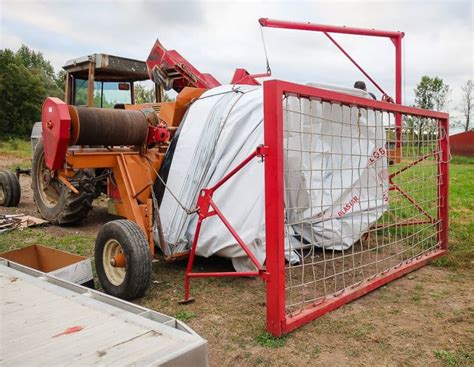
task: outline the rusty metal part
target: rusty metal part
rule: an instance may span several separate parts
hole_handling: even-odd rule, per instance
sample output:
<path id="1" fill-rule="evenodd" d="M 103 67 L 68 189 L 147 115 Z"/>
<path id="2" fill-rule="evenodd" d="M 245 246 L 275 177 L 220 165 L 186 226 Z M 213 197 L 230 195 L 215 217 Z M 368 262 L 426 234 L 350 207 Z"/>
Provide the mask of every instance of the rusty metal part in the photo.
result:
<path id="1" fill-rule="evenodd" d="M 88 85 L 87 102 L 87 106 L 89 107 L 93 107 L 94 105 L 94 91 L 95 71 L 95 65 L 96 64 L 91 61 L 89 64 L 88 77 Z"/>
<path id="2" fill-rule="evenodd" d="M 41 172 L 42 181 L 45 188 L 48 187 L 51 182 L 52 177 L 52 173 L 48 168 L 44 168 Z"/>
<path id="3" fill-rule="evenodd" d="M 181 261 L 179 260 L 188 259 L 189 257 L 189 251 L 187 252 L 183 252 L 168 256 L 165 255 L 164 258 L 165 261 L 168 262 Z"/>
<path id="4" fill-rule="evenodd" d="M 71 123 L 70 136 L 69 145 L 73 145 L 78 141 L 79 137 L 80 130 L 79 119 L 78 113 L 76 107 L 72 105 L 68 105 L 68 110 L 70 115 Z"/>
<path id="5" fill-rule="evenodd" d="M 67 178 L 60 174 L 59 176 L 58 174 L 58 179 L 67 187 L 74 193 L 77 195 L 79 195 L 80 194 L 78 190 L 69 182 Z"/>
<path id="6" fill-rule="evenodd" d="M 222 85 L 211 75 L 206 73 L 201 73 L 175 50 L 166 50 L 157 39 L 146 62 L 151 79 L 156 83 L 162 86 L 167 90 L 172 88 L 179 93 L 185 87 L 194 87 L 208 89 Z"/>
<path id="7" fill-rule="evenodd" d="M 126 259 L 123 253 L 117 253 L 110 261 L 110 265 L 111 265 L 114 267 L 118 267 L 125 268 L 126 266 Z"/>
<path id="8" fill-rule="evenodd" d="M 99 148 L 75 149 L 69 148 L 66 157 L 66 165 L 76 170 L 92 168 L 110 168 L 119 193 L 119 199 L 115 202 L 117 214 L 135 222 L 144 232 L 148 240 L 151 254 L 154 255 L 153 227 L 153 205 L 151 192 L 156 178 L 156 173 L 160 168 L 164 158 L 164 154 L 159 152 L 158 148 L 149 149 L 144 153 L 128 148 L 115 148 L 111 150 Z M 60 175 L 68 171 L 61 170 Z M 80 129 L 83 130 L 83 124 Z"/>
<path id="9" fill-rule="evenodd" d="M 148 130 L 148 125 L 157 123 L 157 116 L 152 112 L 127 110 L 105 109 L 86 107 L 79 107 L 69 106 L 71 121 L 71 139 L 70 143 L 76 145 L 103 145 L 108 146 L 131 145 L 143 145 L 146 141 Z"/>

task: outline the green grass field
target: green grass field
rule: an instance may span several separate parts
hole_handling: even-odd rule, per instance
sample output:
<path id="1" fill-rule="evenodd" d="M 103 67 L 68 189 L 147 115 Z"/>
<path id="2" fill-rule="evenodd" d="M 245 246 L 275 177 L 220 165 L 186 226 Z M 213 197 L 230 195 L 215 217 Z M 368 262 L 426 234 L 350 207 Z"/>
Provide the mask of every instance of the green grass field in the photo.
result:
<path id="1" fill-rule="evenodd" d="M 15 138 L 4 140 L 0 140 L 0 156 L 8 157 L 23 158 L 27 159 L 31 157 L 31 144 L 30 140 L 26 140 Z"/>
<path id="2" fill-rule="evenodd" d="M 474 158 L 462 157 L 453 157 L 450 163 L 450 193 L 449 204 L 450 210 L 449 255 L 432 263 L 436 266 L 446 266 L 452 268 L 460 267 L 464 268 L 473 266 L 474 258 Z M 50 235 L 42 229 L 29 229 L 21 232 L 15 231 L 0 236 L 0 251 L 16 248 L 35 243 L 43 244 L 92 257 L 94 236 L 84 236 L 80 234 L 58 238 Z M 30 166 L 31 148 L 30 140 L 11 139 L 4 141 L 0 141 L 0 158 L 5 159 L 15 158 L 15 163 L 6 166 L 12 170 L 17 166 L 26 167 Z M 409 217 L 413 215 L 411 208 L 408 215 L 402 211 L 399 215 Z M 421 196 L 423 199 L 423 190 L 418 190 Z M 418 167 L 411 168 L 416 173 Z"/>
<path id="3" fill-rule="evenodd" d="M 440 266 L 448 266 L 454 268 L 460 267 L 474 269 L 474 158 L 460 157 L 453 157 L 450 166 L 450 185 L 449 189 L 450 195 L 449 201 L 450 219 L 449 244 L 449 252 L 447 256 L 436 261 L 433 265 Z"/>
<path id="4" fill-rule="evenodd" d="M 272 366 L 277 365 L 407 365 L 474 366 L 474 356 L 472 352 L 474 312 L 472 305 L 472 291 L 474 259 L 474 158 L 453 157 L 450 166 L 450 225 L 448 254 L 428 266 L 383 287 L 362 298 L 324 316 L 293 332 L 285 338 L 277 339 L 265 332 L 265 298 L 264 283 L 257 279 L 232 279 L 220 278 L 198 279 L 192 281 L 192 295 L 196 297 L 196 303 L 184 306 L 177 303 L 182 299 L 185 263 L 167 263 L 161 260 L 154 264 L 153 281 L 145 297 L 135 301 L 144 306 L 176 317 L 186 322 L 209 342 L 210 365 Z M 8 232 L 0 235 L 0 252 L 35 244 L 41 244 L 89 257 L 93 256 L 96 230 L 100 226 L 89 221 L 86 225 L 64 228 L 50 226 Z M 13 168 L 19 165 L 30 166 L 31 149 L 28 142 L 12 140 L 0 142 L 0 162 L 2 167 Z M 229 271 L 230 264 L 219 258 L 199 259 L 196 264 L 197 271 Z M 20 212 L 28 207 L 23 204 L 19 209 L 8 209 L 8 212 Z M 27 188 L 30 183 L 26 178 L 22 181 Z M 6 212 L 5 208 L 0 208 L 0 213 Z M 34 205 L 30 199 L 29 207 Z"/>

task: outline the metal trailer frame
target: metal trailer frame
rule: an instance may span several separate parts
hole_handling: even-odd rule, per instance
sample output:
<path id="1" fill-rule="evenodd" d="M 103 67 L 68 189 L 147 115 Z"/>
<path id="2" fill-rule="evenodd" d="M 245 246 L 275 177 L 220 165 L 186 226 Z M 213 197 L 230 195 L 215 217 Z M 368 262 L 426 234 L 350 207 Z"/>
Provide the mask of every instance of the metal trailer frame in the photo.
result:
<path id="1" fill-rule="evenodd" d="M 264 128 L 266 153 L 265 160 L 266 236 L 266 244 L 267 315 L 267 331 L 276 336 L 280 336 L 389 282 L 423 266 L 428 262 L 445 254 L 448 246 L 448 199 L 449 173 L 448 169 L 449 153 L 449 114 L 431 111 L 358 97 L 312 87 L 276 80 L 264 82 Z M 440 141 L 441 160 L 437 162 L 438 178 L 437 186 L 438 192 L 438 211 L 436 219 L 430 218 L 430 222 L 438 225 L 438 249 L 419 258 L 415 258 L 346 290 L 340 295 L 328 297 L 322 302 L 313 306 L 294 316 L 288 316 L 285 312 L 285 292 L 284 219 L 283 130 L 283 97 L 287 95 L 296 96 L 363 108 L 367 108 L 396 114 L 400 117 L 405 114 L 436 119 L 445 133 Z M 391 190 L 398 190 L 391 180 L 402 171 L 414 166 L 430 156 L 426 155 L 393 174 L 389 178 Z M 404 196 L 423 214 L 422 208 L 417 205 L 416 201 L 408 196 Z M 420 221 L 411 224 L 421 224 L 425 223 Z"/>
<path id="2" fill-rule="evenodd" d="M 47 302 L 43 299 L 33 299 L 34 295 L 23 292 L 14 292 L 16 299 L 9 301 L 28 300 L 33 302 L 25 302 L 19 310 L 8 315 L 10 324 L 5 326 L 5 333 L 11 332 L 10 338 L 24 339 L 26 334 L 42 351 L 50 352 L 38 358 L 57 359 L 57 364 L 65 363 L 64 356 L 67 350 L 74 350 L 69 357 L 75 357 L 68 361 L 79 366 L 81 357 L 90 357 L 95 355 L 96 363 L 106 363 L 105 359 L 112 354 L 120 357 L 120 353 L 127 358 L 134 358 L 134 364 L 169 366 L 187 366 L 191 363 L 195 366 L 208 366 L 208 343 L 185 323 L 175 318 L 68 281 L 38 270 L 0 258 L 0 273 L 13 288 L 23 281 L 38 291 L 37 295 L 50 295 L 51 300 Z M 86 324 L 91 320 L 83 315 L 69 315 L 68 322 L 73 325 L 80 320 L 86 325 L 81 333 L 74 334 L 74 327 L 62 333 L 46 339 L 41 339 L 47 330 L 52 326 L 61 331 L 57 317 L 45 315 L 45 309 L 54 306 L 64 314 L 67 304 L 83 306 L 92 312 L 99 312 L 103 317 L 103 322 L 89 328 Z M 154 333 L 157 341 L 174 340 L 174 349 L 169 349 L 164 353 L 161 345 L 156 345 L 156 351 L 149 349 L 146 354 L 133 347 L 133 341 Z M 112 340 L 122 335 L 111 328 L 110 315 L 116 318 L 115 324 L 127 324 L 131 327 L 142 327 L 145 334 L 134 338 L 123 335 L 119 344 Z M 36 312 L 38 319 L 37 323 L 28 328 L 14 328 L 11 321 L 20 320 L 21 312 Z M 108 344 L 107 353 L 102 353 L 85 347 L 95 342 L 85 335 L 82 340 L 78 340 L 83 332 L 90 332 L 93 328 L 96 339 L 102 337 L 101 344 Z M 24 343 L 14 351 L 3 348 L 2 358 L 5 365 L 10 365 L 7 355 L 22 358 L 26 352 Z M 38 323 L 43 326 L 42 330 L 32 334 L 28 329 L 38 330 Z M 58 296 L 64 300 L 61 304 L 54 303 Z M 0 307 L 8 308 L 8 297 Z M 31 349 L 35 348 L 34 344 L 28 346 L 31 359 Z M 70 331 L 69 339 L 56 337 L 67 335 Z M 4 294 L 7 298 L 10 293 L 6 289 Z M 10 307 L 16 302 L 10 302 Z"/>

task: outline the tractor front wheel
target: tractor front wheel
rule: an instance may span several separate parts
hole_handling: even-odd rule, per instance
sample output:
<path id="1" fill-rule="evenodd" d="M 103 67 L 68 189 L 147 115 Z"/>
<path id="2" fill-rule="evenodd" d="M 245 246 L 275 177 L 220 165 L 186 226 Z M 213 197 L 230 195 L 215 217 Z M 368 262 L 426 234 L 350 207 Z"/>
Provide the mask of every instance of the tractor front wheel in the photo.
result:
<path id="1" fill-rule="evenodd" d="M 148 287 L 151 276 L 152 266 L 152 260 L 150 250 L 145 235 L 139 226 L 135 223 L 129 220 L 115 220 L 104 225 L 99 232 L 95 244 L 95 261 L 96 269 L 100 284 L 106 293 L 119 298 L 127 300 L 132 300 L 143 296 Z"/>

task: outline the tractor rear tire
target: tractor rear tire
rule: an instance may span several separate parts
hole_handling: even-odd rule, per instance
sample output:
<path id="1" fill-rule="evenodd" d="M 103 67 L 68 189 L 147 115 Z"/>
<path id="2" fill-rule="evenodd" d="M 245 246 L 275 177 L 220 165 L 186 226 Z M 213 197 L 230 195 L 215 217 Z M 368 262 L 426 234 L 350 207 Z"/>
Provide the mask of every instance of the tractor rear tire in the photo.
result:
<path id="1" fill-rule="evenodd" d="M 16 207 L 20 200 L 21 194 L 21 190 L 19 181 L 17 177 L 13 172 L 9 171 L 0 171 L 0 206 L 9 207 Z"/>
<path id="2" fill-rule="evenodd" d="M 95 248 L 95 265 L 100 284 L 106 293 L 119 298 L 127 300 L 131 300 L 142 297 L 146 291 L 150 281 L 152 269 L 152 260 L 149 245 L 144 233 L 137 224 L 129 220 L 115 220 L 104 225 L 99 232 L 96 239 Z M 115 259 L 119 256 L 124 257 L 125 263 L 121 266 L 116 266 Z"/>
<path id="3" fill-rule="evenodd" d="M 57 179 L 51 176 L 45 162 L 43 141 L 41 139 L 37 144 L 33 155 L 32 172 L 32 187 L 34 199 L 37 207 L 42 217 L 54 224 L 59 225 L 68 225 L 76 223 L 85 218 L 92 208 L 93 195 L 91 193 L 81 192 L 77 194 L 74 193 Z"/>

